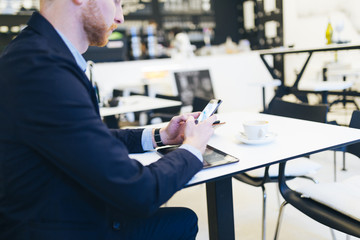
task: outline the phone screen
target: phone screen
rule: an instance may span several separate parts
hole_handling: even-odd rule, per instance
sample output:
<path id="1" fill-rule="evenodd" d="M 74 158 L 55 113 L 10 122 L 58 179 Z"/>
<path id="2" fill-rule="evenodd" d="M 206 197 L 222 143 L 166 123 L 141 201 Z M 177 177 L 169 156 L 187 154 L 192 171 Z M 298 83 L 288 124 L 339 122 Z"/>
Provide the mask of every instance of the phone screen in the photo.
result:
<path id="1" fill-rule="evenodd" d="M 195 121 L 196 123 L 201 122 L 208 118 L 209 117 L 213 114 L 214 114 L 217 109 L 222 102 L 222 100 L 216 99 L 212 99 L 206 106 L 199 116 Z"/>

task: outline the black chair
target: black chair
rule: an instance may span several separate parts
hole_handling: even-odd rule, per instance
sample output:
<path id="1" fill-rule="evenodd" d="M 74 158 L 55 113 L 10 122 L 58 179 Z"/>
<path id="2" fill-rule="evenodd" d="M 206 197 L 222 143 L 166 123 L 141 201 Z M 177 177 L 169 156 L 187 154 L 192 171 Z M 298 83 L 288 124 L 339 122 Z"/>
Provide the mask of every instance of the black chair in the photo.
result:
<path id="1" fill-rule="evenodd" d="M 209 100 L 215 97 L 212 84 L 210 72 L 207 68 L 202 70 L 193 70 L 174 72 L 174 77 L 177 90 L 182 102 L 184 106 L 188 106 L 193 105 L 194 99 L 196 97 L 201 99 L 205 99 Z M 201 111 L 201 109 L 197 111 Z"/>
<path id="2" fill-rule="evenodd" d="M 360 110 L 360 109 L 354 98 L 352 99 L 348 99 L 347 92 L 351 91 L 351 88 L 349 88 L 343 90 L 342 98 L 341 99 L 337 99 L 330 103 L 329 106 L 330 107 L 338 103 L 342 103 L 343 107 L 345 108 L 347 103 L 353 103 L 357 110 Z M 341 76 L 344 83 L 345 82 L 346 82 L 349 75 L 357 76 L 359 74 L 355 73 L 349 73 L 351 74 L 345 72 L 336 74 L 337 76 Z M 327 75 L 329 74 L 328 69 L 329 68 L 325 67 L 323 69 L 323 81 L 327 81 Z"/>
<path id="3" fill-rule="evenodd" d="M 135 112 L 133 113 L 134 117 L 134 121 L 136 125 L 140 125 L 140 117 L 142 113 L 143 112 Z M 129 95 L 132 96 L 148 96 L 147 92 L 146 91 L 143 93 L 136 92 L 130 91 Z"/>
<path id="4" fill-rule="evenodd" d="M 299 119 L 312 121 L 325 123 L 327 120 L 327 113 L 329 108 L 328 105 L 323 104 L 311 105 L 304 103 L 298 103 L 285 101 L 278 98 L 274 98 L 269 104 L 268 110 L 264 112 L 266 113 L 274 115 L 287 117 Z"/>
<path id="5" fill-rule="evenodd" d="M 329 227 L 353 236 L 360 237 L 360 216 L 352 216 L 348 211 L 345 213 L 343 208 L 339 209 L 339 205 L 343 204 L 347 205 L 347 200 L 355 193 L 360 193 L 360 188 L 358 184 L 360 180 L 360 175 L 351 178 L 346 180 L 339 187 L 339 183 L 325 183 L 301 187 L 295 190 L 289 188 L 286 182 L 287 180 L 285 176 L 287 162 L 280 163 L 279 174 L 279 188 L 281 193 L 285 200 L 280 209 L 275 236 L 276 240 L 278 237 L 283 210 L 286 204 L 290 204 L 309 217 Z M 360 111 L 354 111 L 351 119 L 350 126 L 351 127 L 360 129 Z M 358 157 L 360 157 L 360 142 L 347 147 L 346 152 L 353 154 Z M 351 199 L 353 203 L 355 201 L 356 206 L 350 206 L 350 212 L 359 208 L 360 199 Z M 342 189 L 346 189 L 351 183 L 352 191 L 344 191 L 340 194 L 336 191 Z M 332 202 L 330 207 L 329 200 L 334 201 L 334 197 L 342 198 L 338 201 Z"/>
<path id="6" fill-rule="evenodd" d="M 151 124 L 151 121 L 156 118 L 160 118 L 161 121 L 164 122 L 170 121 L 172 117 L 179 115 L 181 110 L 182 105 L 177 106 L 152 110 L 148 115 L 148 124 Z M 155 97 L 164 99 L 177 101 L 181 101 L 180 96 L 173 96 L 160 94 L 156 94 Z"/>
<path id="7" fill-rule="evenodd" d="M 319 105 L 311 105 L 303 103 L 296 103 L 283 101 L 279 98 L 274 98 L 269 104 L 269 106 L 266 112 L 268 114 L 294 118 L 319 122 L 326 122 L 326 117 L 328 110 L 328 106 L 323 104 Z M 244 183 L 257 187 L 261 187 L 263 194 L 262 230 L 262 239 L 266 239 L 266 197 L 267 197 L 265 185 L 267 183 L 278 182 L 278 164 L 234 175 L 234 178 Z M 285 174 L 287 181 L 299 177 L 308 179 L 317 182 L 306 175 L 316 172 L 321 166 L 321 165 L 304 157 L 298 159 L 292 160 Z"/>
<path id="8" fill-rule="evenodd" d="M 118 115 L 110 115 L 112 116 L 107 116 L 103 117 L 103 121 L 107 126 L 108 128 L 113 129 L 118 129 L 119 127 L 119 123 L 120 119 Z M 123 96 L 123 92 L 122 90 L 114 89 L 113 88 L 112 99 L 109 100 L 108 103 L 110 107 L 113 107 L 118 105 L 119 97 Z"/>
<path id="9" fill-rule="evenodd" d="M 326 108 L 321 107 L 323 104 L 315 105 L 316 107 L 312 107 L 314 110 L 306 114 L 307 109 L 309 105 L 305 103 L 300 104 L 282 101 L 277 101 L 279 100 L 275 99 L 270 103 L 269 109 L 270 107 L 270 112 L 267 112 L 270 114 L 301 119 L 305 120 L 309 120 L 319 122 L 326 122 L 331 124 L 338 125 L 335 121 L 329 123 L 326 118 L 327 114 L 325 114 L 329 111 L 330 107 Z M 343 166 L 345 166 L 345 152 L 344 148 L 334 149 L 334 178 L 335 182 L 337 173 L 336 170 L 336 151 L 340 151 L 343 152 Z M 291 113 L 291 116 L 286 113 Z"/>

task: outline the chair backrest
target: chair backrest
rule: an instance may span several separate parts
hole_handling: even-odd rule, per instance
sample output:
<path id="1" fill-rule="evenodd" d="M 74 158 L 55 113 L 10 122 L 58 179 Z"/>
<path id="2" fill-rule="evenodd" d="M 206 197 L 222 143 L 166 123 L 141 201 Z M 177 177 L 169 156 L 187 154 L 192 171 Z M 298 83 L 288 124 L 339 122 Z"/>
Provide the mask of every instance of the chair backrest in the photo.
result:
<path id="1" fill-rule="evenodd" d="M 175 115 L 179 114 L 182 106 L 180 105 L 178 106 L 170 107 L 166 108 L 158 109 L 153 110 L 153 113 L 162 113 L 175 114 Z M 173 96 L 160 94 L 156 94 L 155 97 L 158 98 L 166 99 L 168 100 L 181 101 L 180 98 L 180 96 Z"/>
<path id="2" fill-rule="evenodd" d="M 324 104 L 310 105 L 306 103 L 300 103 L 288 102 L 283 100 L 279 98 L 274 98 L 269 104 L 268 110 L 264 113 L 281 116 L 306 120 L 325 123 L 327 120 L 327 113 L 329 108 L 328 105 Z"/>
<path id="3" fill-rule="evenodd" d="M 111 94 L 113 94 L 113 98 L 120 97 L 122 97 L 124 95 L 124 91 L 119 89 L 113 89 L 113 93 Z"/>
<path id="4" fill-rule="evenodd" d="M 360 111 L 356 110 L 355 110 L 352 115 L 349 127 L 354 128 L 360 129 Z M 347 152 L 351 153 L 357 156 L 358 157 L 360 157 L 360 143 L 357 143 L 347 146 L 346 151 Z"/>
<path id="5" fill-rule="evenodd" d="M 184 71 L 174 72 L 174 76 L 177 90 L 182 102 L 184 106 L 189 106 L 193 104 L 194 97 L 197 97 L 209 100 L 214 98 L 213 86 L 211 80 L 210 71 L 207 69 L 203 70 L 196 70 Z"/>

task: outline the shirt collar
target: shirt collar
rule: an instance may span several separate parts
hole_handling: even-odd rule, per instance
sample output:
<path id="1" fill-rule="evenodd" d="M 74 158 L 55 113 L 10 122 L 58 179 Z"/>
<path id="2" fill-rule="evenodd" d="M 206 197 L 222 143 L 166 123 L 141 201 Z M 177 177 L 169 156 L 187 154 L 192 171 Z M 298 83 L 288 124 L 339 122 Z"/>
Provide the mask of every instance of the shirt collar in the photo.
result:
<path id="1" fill-rule="evenodd" d="M 65 43 L 71 52 L 77 63 L 81 70 L 82 69 L 85 73 L 87 66 L 87 65 L 86 61 L 82 55 L 80 53 L 74 46 L 61 32 L 56 29 L 57 32 Z"/>

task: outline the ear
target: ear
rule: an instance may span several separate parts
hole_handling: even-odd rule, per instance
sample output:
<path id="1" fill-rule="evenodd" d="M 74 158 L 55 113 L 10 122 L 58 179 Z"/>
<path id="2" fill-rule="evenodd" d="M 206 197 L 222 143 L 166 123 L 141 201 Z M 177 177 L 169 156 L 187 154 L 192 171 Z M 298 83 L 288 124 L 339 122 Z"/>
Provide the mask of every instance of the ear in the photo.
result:
<path id="1" fill-rule="evenodd" d="M 72 0 L 72 2 L 76 5 L 80 5 L 85 4 L 83 3 L 87 0 Z"/>

